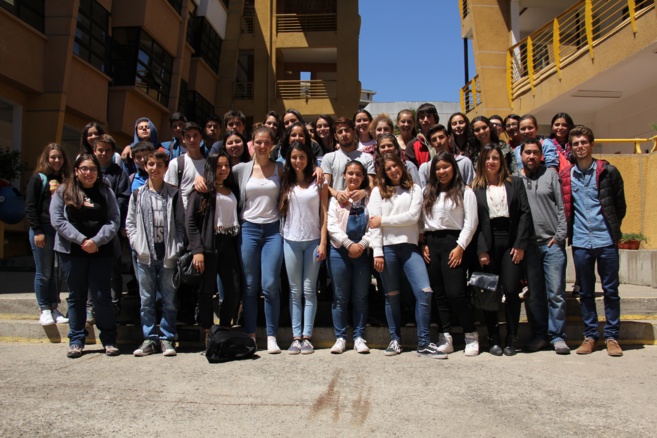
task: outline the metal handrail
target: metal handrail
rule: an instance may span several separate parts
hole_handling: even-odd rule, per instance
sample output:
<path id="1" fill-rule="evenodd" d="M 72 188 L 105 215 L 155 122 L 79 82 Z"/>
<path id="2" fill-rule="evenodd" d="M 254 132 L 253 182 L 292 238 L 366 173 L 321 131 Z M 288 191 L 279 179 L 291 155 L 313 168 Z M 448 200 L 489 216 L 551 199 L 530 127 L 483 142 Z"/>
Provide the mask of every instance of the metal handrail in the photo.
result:
<path id="1" fill-rule="evenodd" d="M 476 75 L 465 86 L 461 88 L 460 93 L 460 97 L 461 111 L 466 114 L 474 109 L 482 103 L 480 86 L 479 81 L 478 75 Z"/>
<path id="2" fill-rule="evenodd" d="M 641 143 L 652 142 L 653 146 L 650 152 L 657 152 L 657 135 L 649 138 L 612 138 L 602 139 L 596 138 L 594 143 L 634 143 L 635 148 L 634 153 L 637 154 L 642 154 Z"/>
<path id="3" fill-rule="evenodd" d="M 337 97 L 337 81 L 317 80 L 278 80 L 276 83 L 276 96 L 280 99 L 324 99 Z"/>
<path id="4" fill-rule="evenodd" d="M 335 31 L 337 31 L 337 13 L 326 13 L 324 14 L 276 14 L 276 27 L 277 33 L 300 32 Z"/>

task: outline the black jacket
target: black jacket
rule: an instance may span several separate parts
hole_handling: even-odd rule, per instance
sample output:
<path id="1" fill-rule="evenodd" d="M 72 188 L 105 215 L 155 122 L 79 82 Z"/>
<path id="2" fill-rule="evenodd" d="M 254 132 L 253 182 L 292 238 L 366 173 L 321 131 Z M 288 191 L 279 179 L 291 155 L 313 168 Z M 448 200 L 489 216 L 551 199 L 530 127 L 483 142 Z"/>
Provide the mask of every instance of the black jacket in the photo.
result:
<path id="1" fill-rule="evenodd" d="M 534 233 L 532 219 L 526 191 L 521 179 L 512 175 L 512 181 L 504 183 L 506 190 L 510 219 L 508 247 L 526 250 L 531 238 Z M 479 222 L 476 235 L 474 239 L 477 243 L 477 255 L 485 252 L 492 253 L 493 247 L 493 242 L 492 231 L 486 194 L 486 189 L 479 189 L 474 190 L 477 201 Z"/>

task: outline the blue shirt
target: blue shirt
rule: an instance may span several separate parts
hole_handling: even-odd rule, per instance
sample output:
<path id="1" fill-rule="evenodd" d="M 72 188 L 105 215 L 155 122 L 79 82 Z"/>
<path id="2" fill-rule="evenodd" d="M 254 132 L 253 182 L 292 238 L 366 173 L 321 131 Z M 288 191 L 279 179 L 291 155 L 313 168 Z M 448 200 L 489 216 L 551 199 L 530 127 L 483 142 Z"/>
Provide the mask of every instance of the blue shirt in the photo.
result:
<path id="1" fill-rule="evenodd" d="M 597 188 L 596 173 L 596 160 L 593 160 L 591 166 L 583 172 L 575 165 L 571 171 L 571 179 L 572 199 L 574 214 L 572 247 L 592 249 L 609 246 L 614 244 L 609 230 L 605 222 Z"/>

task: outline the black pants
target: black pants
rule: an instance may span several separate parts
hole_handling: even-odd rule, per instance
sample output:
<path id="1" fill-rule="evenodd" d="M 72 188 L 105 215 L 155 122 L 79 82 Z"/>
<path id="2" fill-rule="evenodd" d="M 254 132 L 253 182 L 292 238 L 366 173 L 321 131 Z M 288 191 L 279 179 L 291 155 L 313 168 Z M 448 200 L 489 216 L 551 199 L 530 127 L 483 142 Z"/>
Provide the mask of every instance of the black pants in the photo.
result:
<path id="1" fill-rule="evenodd" d="M 491 220 L 491 224 L 493 233 L 493 247 L 491 253 L 489 253 L 492 272 L 499 275 L 501 284 L 506 301 L 505 304 L 505 312 L 507 327 L 507 335 L 517 336 L 521 304 L 519 296 L 520 289 L 520 282 L 522 278 L 522 264 L 516 264 L 512 261 L 511 252 L 513 242 L 509 242 L 509 230 L 510 224 L 508 218 L 497 218 Z M 487 328 L 490 337 L 498 334 L 498 321 L 497 312 L 484 312 Z"/>
<path id="2" fill-rule="evenodd" d="M 204 253 L 205 269 L 203 273 L 202 285 L 199 295 L 199 323 L 204 329 L 208 329 L 212 326 L 214 321 L 212 300 L 216 287 L 216 276 L 219 275 L 224 289 L 224 298 L 219 311 L 219 320 L 222 327 L 230 328 L 231 324 L 239 298 L 239 290 L 241 271 L 237 249 L 237 237 L 217 233 L 215 240 L 216 254 Z"/>
<path id="3" fill-rule="evenodd" d="M 425 233 L 425 240 L 429 248 L 431 261 L 428 267 L 430 283 L 433 290 L 433 299 L 438 312 L 438 323 L 442 333 L 450 333 L 452 328 L 451 316 L 456 316 L 465 333 L 476 332 L 471 300 L 466 287 L 466 258 L 465 253 L 459 266 L 452 268 L 448 265 L 450 252 L 457 246 L 457 240 L 460 230 L 442 230 Z"/>

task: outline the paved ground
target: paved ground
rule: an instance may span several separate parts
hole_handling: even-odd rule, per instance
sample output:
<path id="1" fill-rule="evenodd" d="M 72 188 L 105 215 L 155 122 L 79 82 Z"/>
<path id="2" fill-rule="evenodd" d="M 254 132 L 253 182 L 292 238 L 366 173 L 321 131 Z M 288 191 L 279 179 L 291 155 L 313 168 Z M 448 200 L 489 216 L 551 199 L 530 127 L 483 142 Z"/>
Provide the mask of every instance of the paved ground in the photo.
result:
<path id="1" fill-rule="evenodd" d="M 77 361 L 65 358 L 65 344 L 0 344 L 0 436 L 159 436 L 331 436 L 505 436 L 596 436 L 623 437 L 656 436 L 657 420 L 654 411 L 657 401 L 657 346 L 627 350 L 623 358 L 610 358 L 603 350 L 586 357 L 574 355 L 560 357 L 549 351 L 499 358 L 485 354 L 468 359 L 459 351 L 443 361 L 418 358 L 412 352 L 388 359 L 378 350 L 367 356 L 356 354 L 353 350 L 337 357 L 322 349 L 311 356 L 264 355 L 254 360 L 211 365 L 197 352 L 184 352 L 173 358 L 157 356 L 134 358 L 129 353 L 115 358 L 105 357 L 96 346 L 87 346 L 86 354 Z"/>

